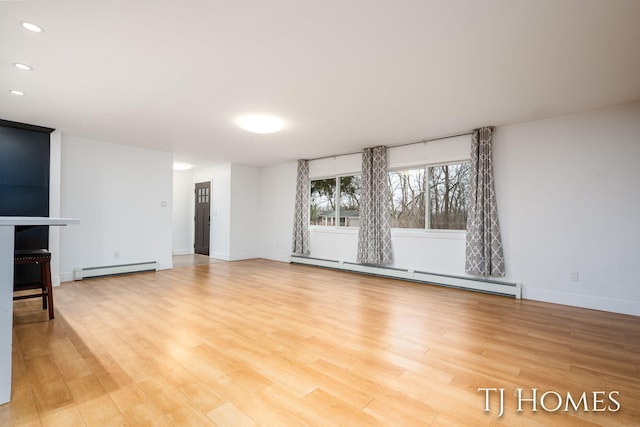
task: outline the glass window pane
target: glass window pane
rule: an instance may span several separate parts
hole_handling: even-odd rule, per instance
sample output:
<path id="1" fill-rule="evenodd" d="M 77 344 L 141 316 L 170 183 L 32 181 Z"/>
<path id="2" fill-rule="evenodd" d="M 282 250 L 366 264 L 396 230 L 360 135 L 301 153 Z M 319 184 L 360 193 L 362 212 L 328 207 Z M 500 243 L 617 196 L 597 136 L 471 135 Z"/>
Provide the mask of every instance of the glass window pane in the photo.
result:
<path id="1" fill-rule="evenodd" d="M 429 168 L 429 229 L 453 229 L 462 230 L 466 229 L 467 214 L 468 206 L 468 188 L 470 169 L 470 163 L 466 163 L 438 166 Z"/>
<path id="2" fill-rule="evenodd" d="M 336 226 L 336 178 L 328 178 L 330 179 L 315 180 L 311 180 L 310 208 L 310 224 L 324 226 Z"/>
<path id="3" fill-rule="evenodd" d="M 392 228 L 425 228 L 425 168 L 413 169 L 391 171 L 388 174 L 388 182 L 390 193 L 390 216 Z"/>
<path id="4" fill-rule="evenodd" d="M 339 207 L 339 226 L 354 227 L 359 227 L 360 223 L 360 217 L 359 204 L 362 184 L 362 180 L 361 176 L 346 176 L 339 178 L 340 188 L 340 194 L 339 198 L 340 202 Z"/>

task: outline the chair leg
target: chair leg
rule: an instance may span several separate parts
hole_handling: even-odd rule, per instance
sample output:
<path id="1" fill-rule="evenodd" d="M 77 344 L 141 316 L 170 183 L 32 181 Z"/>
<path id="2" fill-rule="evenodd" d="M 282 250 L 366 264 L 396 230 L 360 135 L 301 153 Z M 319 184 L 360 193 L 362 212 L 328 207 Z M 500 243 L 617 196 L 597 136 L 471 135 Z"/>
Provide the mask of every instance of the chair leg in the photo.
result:
<path id="1" fill-rule="evenodd" d="M 42 304 L 43 310 L 46 310 L 48 307 L 47 295 L 48 291 L 46 284 L 46 262 L 39 262 L 41 276 L 41 280 Z"/>
<path id="2" fill-rule="evenodd" d="M 45 262 L 41 264 L 43 265 L 42 272 L 42 279 L 43 283 L 46 287 L 47 293 L 47 297 L 49 316 L 49 320 L 54 320 L 54 314 L 53 293 L 52 288 L 51 277 L 50 262 Z"/>

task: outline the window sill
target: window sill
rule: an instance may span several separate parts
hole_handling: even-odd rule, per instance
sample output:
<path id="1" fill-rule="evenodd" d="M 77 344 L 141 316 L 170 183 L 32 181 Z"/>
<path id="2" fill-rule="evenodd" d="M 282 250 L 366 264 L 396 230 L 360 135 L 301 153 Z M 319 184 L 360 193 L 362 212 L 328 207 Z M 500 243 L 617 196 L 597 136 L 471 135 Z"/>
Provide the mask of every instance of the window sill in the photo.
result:
<path id="1" fill-rule="evenodd" d="M 404 229 L 392 228 L 391 233 L 392 237 L 409 237 L 418 238 L 439 239 L 466 240 L 466 230 L 437 230 L 415 229 Z"/>
<path id="2" fill-rule="evenodd" d="M 309 226 L 309 231 L 312 232 L 324 233 L 343 234 L 353 234 L 357 235 L 359 228 L 357 227 L 347 227 L 325 226 Z"/>
<path id="3" fill-rule="evenodd" d="M 466 240 L 466 230 L 436 230 L 414 229 L 406 229 L 392 228 L 391 233 L 392 237 L 409 237 L 416 238 L 437 239 Z M 309 226 L 309 231 L 313 233 L 342 234 L 357 235 L 360 227 L 347 227 L 325 226 Z"/>

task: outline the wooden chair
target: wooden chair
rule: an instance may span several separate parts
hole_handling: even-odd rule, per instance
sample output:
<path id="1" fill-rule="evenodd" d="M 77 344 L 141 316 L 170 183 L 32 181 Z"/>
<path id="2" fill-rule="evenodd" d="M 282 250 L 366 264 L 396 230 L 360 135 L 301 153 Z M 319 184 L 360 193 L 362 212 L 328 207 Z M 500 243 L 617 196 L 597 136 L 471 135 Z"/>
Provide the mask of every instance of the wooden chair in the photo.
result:
<path id="1" fill-rule="evenodd" d="M 39 283 L 35 283 L 26 285 L 14 286 L 14 292 L 26 290 L 39 290 L 39 293 L 21 294 L 13 297 L 13 300 L 17 300 L 33 298 L 42 298 L 43 310 L 48 308 L 49 314 L 49 320 L 54 319 L 54 310 L 52 290 L 50 262 L 51 258 L 51 253 L 44 249 L 37 249 L 33 250 L 16 250 L 14 256 L 14 261 L 16 265 L 21 264 L 40 264 L 41 279 Z"/>

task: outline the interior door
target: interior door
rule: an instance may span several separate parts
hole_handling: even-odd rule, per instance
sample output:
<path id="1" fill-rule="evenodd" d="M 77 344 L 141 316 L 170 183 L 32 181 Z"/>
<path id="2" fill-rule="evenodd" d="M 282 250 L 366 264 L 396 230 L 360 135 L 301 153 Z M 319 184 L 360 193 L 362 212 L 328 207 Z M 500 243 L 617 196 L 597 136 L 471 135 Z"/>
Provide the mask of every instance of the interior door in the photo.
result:
<path id="1" fill-rule="evenodd" d="M 209 255 L 210 237 L 210 182 L 195 183 L 195 228 L 194 251 L 197 254 Z"/>

